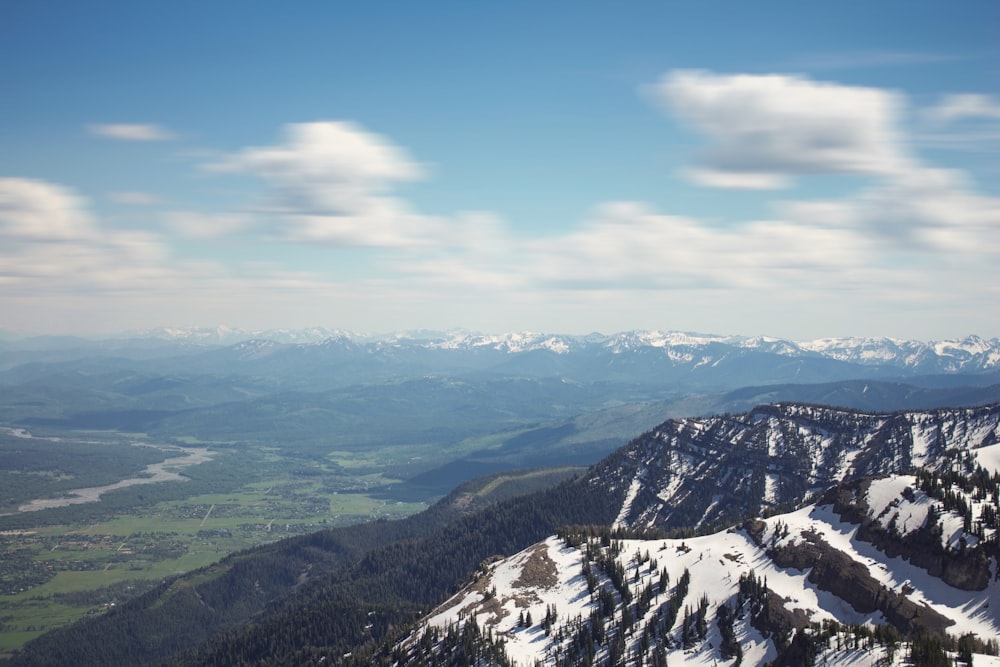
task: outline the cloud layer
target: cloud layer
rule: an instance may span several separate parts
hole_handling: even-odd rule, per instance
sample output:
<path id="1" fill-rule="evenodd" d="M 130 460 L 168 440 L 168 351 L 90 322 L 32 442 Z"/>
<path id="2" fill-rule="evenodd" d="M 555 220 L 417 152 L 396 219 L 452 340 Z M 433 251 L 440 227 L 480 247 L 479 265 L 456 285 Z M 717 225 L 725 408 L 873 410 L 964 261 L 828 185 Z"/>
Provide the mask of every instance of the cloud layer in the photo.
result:
<path id="1" fill-rule="evenodd" d="M 47 293 L 77 293 L 88 294 L 153 289 L 168 271 L 162 245 L 154 235 L 135 231 L 111 232 L 103 228 L 87 210 L 87 202 L 68 188 L 38 180 L 8 178 L 0 180 L 0 245 L 4 248 L 0 281 L 7 295 L 39 297 Z"/>
<path id="2" fill-rule="evenodd" d="M 591 321 L 582 328 L 632 328 L 636 312 L 663 310 L 676 325 L 717 329 L 712 323 L 747 318 L 750 333 L 770 332 L 768 318 L 788 320 L 790 312 L 833 335 L 831 327 L 853 312 L 884 328 L 903 312 L 909 325 L 919 323 L 925 311 L 973 313 L 977 304 L 994 304 L 1000 294 L 993 278 L 1000 258 L 1000 199 L 978 192 L 962 172 L 932 166 L 911 153 L 902 123 L 908 101 L 901 93 L 780 75 L 725 75 L 699 71 L 674 71 L 643 92 L 674 121 L 695 131 L 710 144 L 683 173 L 699 185 L 722 189 L 785 190 L 764 217 L 710 221 L 671 213 L 643 201 L 592 201 L 592 213 L 569 230 L 545 236 L 520 233 L 496 214 L 481 211 L 429 216 L 399 194 L 400 186 L 428 178 L 427 169 L 393 141 L 350 121 L 324 121 L 286 125 L 274 144 L 248 147 L 202 162 L 199 182 L 220 183 L 234 175 L 251 177 L 260 187 L 226 210 L 164 209 L 155 194 L 121 189 L 110 200 L 151 210 L 163 227 L 147 233 L 117 229 L 94 213 L 92 203 L 68 186 L 26 178 L 0 178 L 0 302 L 25 312 L 73 293 L 77 307 L 110 312 L 144 300 L 170 312 L 188 312 L 200 322 L 261 310 L 325 322 L 367 312 L 370 324 L 336 321 L 357 328 L 397 328 L 396 317 L 421 326 L 447 325 L 521 327 L 521 316 L 543 328 L 572 329 L 557 322 Z M 949 97 L 925 115 L 935 123 L 994 117 L 999 110 L 992 97 L 966 95 Z M 809 197 L 794 188 L 809 178 L 847 174 L 862 182 L 856 190 L 836 197 Z M 171 135 L 155 125 L 91 126 L 100 136 L 136 140 L 166 139 Z M 197 244 L 205 256 L 228 243 L 255 249 L 257 260 L 231 259 L 224 250 L 208 260 L 181 259 L 184 245 Z M 329 259 L 306 267 L 284 260 L 298 247 Z M 337 268 L 353 261 L 365 267 L 354 275 Z M 985 314 L 979 320 L 997 326 L 996 315 Z"/>

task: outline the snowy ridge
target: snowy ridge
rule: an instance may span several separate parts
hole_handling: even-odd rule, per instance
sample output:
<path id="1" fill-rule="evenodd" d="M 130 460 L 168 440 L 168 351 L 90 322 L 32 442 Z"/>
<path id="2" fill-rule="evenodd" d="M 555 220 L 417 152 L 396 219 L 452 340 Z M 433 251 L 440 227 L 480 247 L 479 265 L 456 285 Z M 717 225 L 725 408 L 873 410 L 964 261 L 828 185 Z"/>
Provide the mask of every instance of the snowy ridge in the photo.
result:
<path id="1" fill-rule="evenodd" d="M 722 523 L 773 508 L 798 505 L 845 479 L 876 475 L 904 474 L 920 466 L 936 470 L 950 468 L 971 455 L 989 464 L 1000 458 L 996 444 L 1000 442 L 1000 406 L 877 414 L 800 404 L 765 405 L 743 415 L 671 420 L 635 440 L 599 465 L 591 474 L 593 485 L 609 484 L 628 490 L 626 502 L 618 513 L 621 526 L 671 528 Z"/>
<path id="2" fill-rule="evenodd" d="M 462 333 L 453 335 L 445 340 L 428 342 L 427 346 L 431 348 L 453 350 L 465 350 L 479 348 L 488 348 L 507 353 L 512 354 L 541 350 L 546 350 L 558 354 L 565 354 L 578 346 L 574 338 L 528 332 L 518 332 L 499 335 L 466 334 Z"/>
<path id="3" fill-rule="evenodd" d="M 1000 342 L 996 338 L 988 340 L 973 335 L 962 339 L 925 342 L 887 338 L 856 338 L 820 339 L 800 343 L 801 348 L 833 359 L 865 365 L 888 365 L 903 368 L 936 370 L 942 372 L 955 372 L 970 368 L 984 370 L 997 368 L 1000 364 Z"/>
<path id="4" fill-rule="evenodd" d="M 993 575 L 980 589 L 959 590 L 900 556 L 892 557 L 861 537 L 859 524 L 844 520 L 830 504 L 814 505 L 711 535 L 681 539 L 623 539 L 613 534 L 554 536 L 480 571 L 473 582 L 429 615 L 400 647 L 415 665 L 446 646 L 441 638 L 470 623 L 501 647 L 513 665 L 596 664 L 688 664 L 705 665 L 732 664 L 737 649 L 744 665 L 761 665 L 794 650 L 794 634 L 802 629 L 803 641 L 814 642 L 815 664 L 848 665 L 877 659 L 888 665 L 903 665 L 907 647 L 898 642 L 918 629 L 951 640 L 970 633 L 978 638 L 976 665 L 1000 665 L 1000 658 L 977 652 L 995 649 L 1000 630 L 1000 581 Z M 929 505 L 926 494 L 912 495 L 917 478 L 901 476 L 874 481 L 866 494 L 871 504 L 868 520 L 881 520 L 889 507 L 908 513 L 916 521 Z M 792 566 L 787 562 L 818 551 L 825 562 L 841 562 L 843 569 Z M 875 626 L 892 627 L 897 634 L 873 634 Z M 726 611 L 732 612 L 731 631 L 726 638 Z M 995 491 L 981 502 L 998 504 Z M 864 626 L 866 630 L 851 630 L 843 626 Z M 956 519 L 946 512 L 945 524 Z M 995 531 L 987 538 L 997 544 Z"/>
<path id="5" fill-rule="evenodd" d="M 800 404 L 764 405 L 744 415 L 668 421 L 594 467 L 584 482 L 617 490 L 621 503 L 613 527 L 567 528 L 511 557 L 482 565 L 471 583 L 430 614 L 393 652 L 400 664 L 438 664 L 455 660 L 476 664 L 550 665 L 620 664 L 789 664 L 908 664 L 909 651 L 976 652 L 976 665 L 1000 665 L 1000 561 L 1000 406 L 877 414 Z M 653 527 L 705 527 L 732 516 L 729 527 L 709 535 L 671 539 L 649 536 Z M 798 505 L 764 519 L 744 519 L 765 509 Z"/>

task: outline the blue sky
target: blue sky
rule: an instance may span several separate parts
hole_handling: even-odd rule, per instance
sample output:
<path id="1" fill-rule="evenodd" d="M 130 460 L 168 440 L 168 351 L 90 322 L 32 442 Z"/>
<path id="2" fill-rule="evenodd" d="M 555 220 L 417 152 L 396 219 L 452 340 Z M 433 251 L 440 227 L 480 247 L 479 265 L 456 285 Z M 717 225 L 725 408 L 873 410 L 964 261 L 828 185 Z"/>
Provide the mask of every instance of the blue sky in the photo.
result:
<path id="1" fill-rule="evenodd" d="M 997 2 L 637 2 L 633 3 L 15 2 L 0 5 L 0 328 L 18 331 L 94 334 L 168 326 L 233 326 L 252 329 L 322 326 L 369 332 L 419 328 L 577 333 L 645 328 L 788 337 L 879 335 L 926 339 L 1000 334 L 1000 8 Z"/>

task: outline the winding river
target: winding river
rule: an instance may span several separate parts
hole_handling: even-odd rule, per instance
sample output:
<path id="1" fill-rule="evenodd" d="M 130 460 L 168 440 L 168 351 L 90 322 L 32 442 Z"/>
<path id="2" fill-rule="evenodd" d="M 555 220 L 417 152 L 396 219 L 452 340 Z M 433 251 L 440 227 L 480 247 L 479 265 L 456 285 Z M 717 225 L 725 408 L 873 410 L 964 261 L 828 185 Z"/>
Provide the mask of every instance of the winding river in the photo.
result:
<path id="1" fill-rule="evenodd" d="M 109 485 L 76 489 L 68 491 L 60 497 L 33 500 L 19 506 L 18 512 L 30 512 L 83 503 L 98 502 L 105 493 L 130 486 L 172 481 L 187 481 L 186 477 L 181 474 L 184 469 L 209 461 L 213 458 L 212 453 L 206 448 L 185 448 L 167 445 L 152 445 L 136 443 L 132 446 L 151 446 L 161 450 L 177 452 L 180 456 L 169 458 L 161 462 L 148 465 L 142 473 L 135 477 L 124 479 Z M 19 429 L 14 435 L 21 437 L 30 438 L 31 434 Z"/>

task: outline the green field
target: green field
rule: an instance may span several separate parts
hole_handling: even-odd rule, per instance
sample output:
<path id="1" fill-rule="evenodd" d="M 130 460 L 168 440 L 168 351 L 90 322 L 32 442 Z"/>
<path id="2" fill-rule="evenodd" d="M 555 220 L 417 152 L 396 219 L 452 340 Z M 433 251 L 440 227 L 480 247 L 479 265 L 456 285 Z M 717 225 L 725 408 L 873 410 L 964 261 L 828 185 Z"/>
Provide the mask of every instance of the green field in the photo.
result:
<path id="1" fill-rule="evenodd" d="M 184 442 L 211 451 L 212 460 L 184 470 L 185 480 L 136 485 L 109 492 L 98 501 L 31 512 L 17 512 L 18 505 L 40 498 L 57 498 L 77 488 L 107 485 L 128 477 L 141 476 L 145 466 L 178 454 L 174 451 L 135 446 L 138 436 L 90 432 L 59 435 L 59 440 L 17 438 L 7 433 L 0 437 L 0 457 L 6 478 L 18 482 L 4 487 L 4 516 L 0 516 L 0 654 L 8 652 L 44 632 L 108 608 L 150 588 L 169 577 L 208 565 L 233 552 L 300 533 L 381 518 L 399 518 L 426 508 L 426 502 L 396 502 L 379 497 L 378 491 L 397 481 L 373 469 L 379 457 L 337 453 L 327 461 L 282 456 L 269 447 L 233 447 L 232 443 Z"/>

